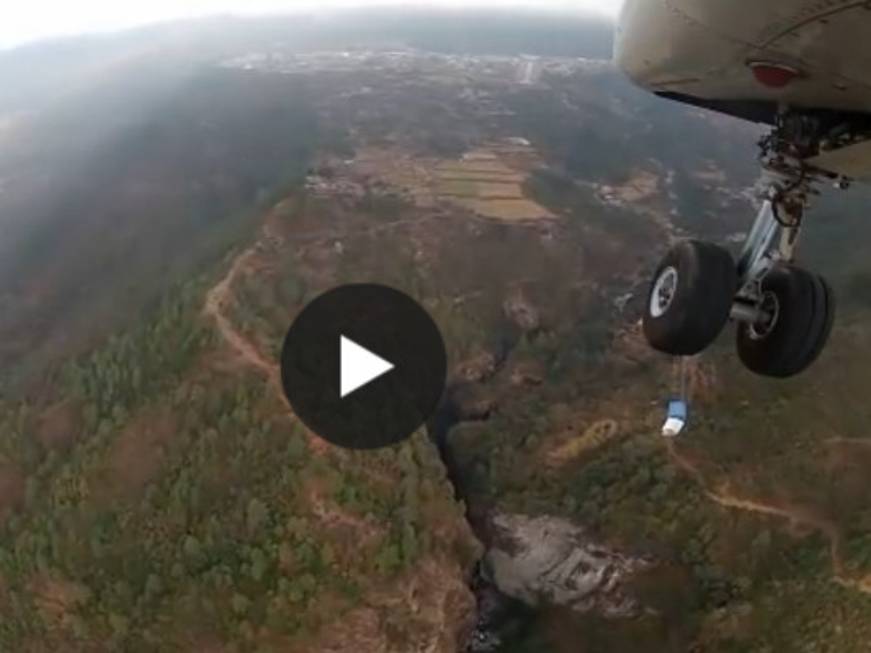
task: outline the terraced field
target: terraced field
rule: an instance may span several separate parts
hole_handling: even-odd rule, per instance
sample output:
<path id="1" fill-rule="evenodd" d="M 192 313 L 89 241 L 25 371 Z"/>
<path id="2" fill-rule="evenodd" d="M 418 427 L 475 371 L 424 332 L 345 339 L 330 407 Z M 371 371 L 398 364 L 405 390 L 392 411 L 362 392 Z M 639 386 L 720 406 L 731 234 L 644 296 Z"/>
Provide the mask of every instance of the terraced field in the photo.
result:
<path id="1" fill-rule="evenodd" d="M 370 148 L 359 153 L 349 172 L 352 177 L 374 178 L 404 192 L 419 206 L 431 206 L 437 203 L 447 203 L 470 211 L 481 217 L 513 223 L 554 219 L 556 215 L 525 195 L 524 184 L 534 168 L 540 163 L 537 153 L 529 146 L 500 141 L 486 144 L 466 153 L 459 159 L 440 159 L 412 157 L 406 154 Z"/>
<path id="2" fill-rule="evenodd" d="M 553 218 L 553 214 L 543 207 L 524 196 L 523 187 L 527 170 L 534 162 L 534 152 L 528 147 L 497 144 L 469 152 L 459 160 L 438 164 L 434 169 L 435 192 L 437 196 L 457 204 L 484 217 L 512 222 Z"/>

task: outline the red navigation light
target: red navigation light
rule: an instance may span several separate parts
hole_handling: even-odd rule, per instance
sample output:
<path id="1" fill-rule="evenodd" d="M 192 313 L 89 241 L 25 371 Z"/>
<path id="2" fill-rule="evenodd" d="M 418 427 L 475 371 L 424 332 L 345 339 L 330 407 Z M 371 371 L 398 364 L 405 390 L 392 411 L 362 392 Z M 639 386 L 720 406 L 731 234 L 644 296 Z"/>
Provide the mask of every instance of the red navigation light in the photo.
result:
<path id="1" fill-rule="evenodd" d="M 755 61 L 748 64 L 758 82 L 767 87 L 776 89 L 783 88 L 802 75 L 800 71 L 790 66 L 773 62 Z"/>

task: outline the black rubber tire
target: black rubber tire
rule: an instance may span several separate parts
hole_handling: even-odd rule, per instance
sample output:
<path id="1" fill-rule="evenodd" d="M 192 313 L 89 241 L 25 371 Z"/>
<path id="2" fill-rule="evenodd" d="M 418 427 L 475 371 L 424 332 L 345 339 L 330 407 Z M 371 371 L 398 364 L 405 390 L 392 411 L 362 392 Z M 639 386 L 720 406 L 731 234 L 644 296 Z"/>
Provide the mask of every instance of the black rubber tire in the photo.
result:
<path id="1" fill-rule="evenodd" d="M 802 373 L 815 362 L 827 344 L 834 322 L 836 307 L 834 294 L 828 283 L 821 277 L 800 268 L 785 265 L 774 268 L 762 282 L 762 291 L 771 293 L 776 296 L 779 307 L 779 316 L 769 332 L 763 337 L 752 337 L 752 325 L 740 324 L 737 331 L 737 350 L 740 359 L 749 370 L 764 376 L 776 378 L 787 378 Z"/>
<path id="2" fill-rule="evenodd" d="M 834 324 L 837 311 L 837 301 L 832 287 L 824 277 L 818 275 L 817 278 L 821 285 L 825 296 L 825 316 L 822 331 L 816 339 L 814 346 L 810 348 L 808 358 L 805 369 L 814 363 L 822 353 L 828 343 Z"/>
<path id="3" fill-rule="evenodd" d="M 729 252 L 714 244 L 693 240 L 687 240 L 677 244 L 668 252 L 658 267 L 648 292 L 643 321 L 643 329 L 646 339 L 653 348 L 671 355 L 688 356 L 695 355 L 707 348 L 716 340 L 728 321 L 737 287 L 737 273 L 735 264 Z M 657 280 L 670 267 L 677 269 L 678 281 L 674 297 L 662 315 L 654 316 L 651 306 Z"/>

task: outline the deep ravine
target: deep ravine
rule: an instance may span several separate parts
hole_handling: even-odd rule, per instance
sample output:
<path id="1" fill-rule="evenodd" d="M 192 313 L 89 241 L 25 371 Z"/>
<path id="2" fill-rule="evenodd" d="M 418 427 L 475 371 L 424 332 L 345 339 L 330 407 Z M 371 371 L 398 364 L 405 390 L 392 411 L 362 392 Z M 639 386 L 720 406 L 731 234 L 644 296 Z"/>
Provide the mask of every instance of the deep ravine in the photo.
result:
<path id="1" fill-rule="evenodd" d="M 482 558 L 469 582 L 476 599 L 477 607 L 476 627 L 462 653 L 495 653 L 505 650 L 506 645 L 521 638 L 534 621 L 535 611 L 520 601 L 503 594 L 490 578 Z M 452 430 L 462 424 L 489 420 L 489 414 L 465 415 L 459 397 L 463 391 L 476 382 L 464 382 L 449 385 L 439 409 L 429 425 L 429 431 L 447 471 L 448 478 L 454 489 L 457 500 L 464 502 L 467 519 L 475 535 L 487 551 L 491 545 L 488 508 L 470 491 L 450 439 Z M 493 368 L 487 379 L 493 378 L 503 368 L 513 348 L 513 343 L 502 343 Z"/>

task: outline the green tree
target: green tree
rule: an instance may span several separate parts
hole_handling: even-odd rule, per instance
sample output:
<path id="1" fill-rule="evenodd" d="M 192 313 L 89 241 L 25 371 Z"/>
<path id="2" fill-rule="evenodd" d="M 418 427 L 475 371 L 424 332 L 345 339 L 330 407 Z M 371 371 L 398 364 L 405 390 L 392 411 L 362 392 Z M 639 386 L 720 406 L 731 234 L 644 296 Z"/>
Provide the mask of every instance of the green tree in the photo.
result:
<path id="1" fill-rule="evenodd" d="M 415 527 L 410 523 L 405 523 L 402 530 L 401 542 L 402 556 L 403 562 L 407 565 L 414 562 L 417 558 L 419 551 L 419 547 L 417 535 Z"/>
<path id="2" fill-rule="evenodd" d="M 400 547 L 395 543 L 387 541 L 380 549 L 375 558 L 375 563 L 376 567 L 380 572 L 385 573 L 392 574 L 400 568 L 402 561 Z"/>
<path id="3" fill-rule="evenodd" d="M 127 636 L 129 629 L 129 620 L 125 617 L 116 613 L 111 613 L 108 620 L 114 636 L 117 639 L 122 639 Z"/>
<path id="4" fill-rule="evenodd" d="M 235 593 L 231 601 L 231 606 L 233 611 L 237 616 L 241 617 L 247 614 L 251 603 L 247 597 L 240 593 Z"/>
<path id="5" fill-rule="evenodd" d="M 265 555 L 261 549 L 255 547 L 252 549 L 251 556 L 251 577 L 256 582 L 260 582 L 264 579 L 268 566 L 268 561 Z"/>
<path id="6" fill-rule="evenodd" d="M 153 573 L 147 577 L 144 589 L 146 599 L 153 599 L 159 596 L 163 590 L 163 583 L 160 578 L 160 577 Z"/>
<path id="7" fill-rule="evenodd" d="M 246 512 L 246 523 L 249 534 L 253 535 L 257 533 L 262 526 L 266 524 L 269 518 L 269 510 L 265 503 L 256 498 L 252 498 L 248 504 Z"/>
<path id="8" fill-rule="evenodd" d="M 185 539 L 183 545 L 183 550 L 187 564 L 192 569 L 196 569 L 203 563 L 203 554 L 202 547 L 198 539 L 192 535 L 188 535 Z"/>

